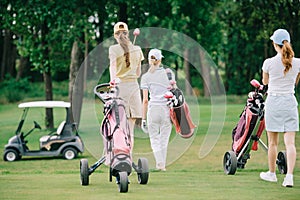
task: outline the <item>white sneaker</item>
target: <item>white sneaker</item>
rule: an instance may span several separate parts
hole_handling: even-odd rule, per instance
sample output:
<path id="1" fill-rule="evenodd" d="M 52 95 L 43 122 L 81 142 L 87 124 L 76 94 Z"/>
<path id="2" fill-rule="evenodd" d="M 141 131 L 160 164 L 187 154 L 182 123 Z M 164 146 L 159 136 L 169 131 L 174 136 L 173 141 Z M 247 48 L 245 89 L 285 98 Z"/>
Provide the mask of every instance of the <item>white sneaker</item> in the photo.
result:
<path id="1" fill-rule="evenodd" d="M 261 172 L 260 174 L 260 178 L 263 180 L 271 182 L 277 182 L 277 178 L 275 173 L 271 173 L 270 171 L 266 172 Z"/>
<path id="2" fill-rule="evenodd" d="M 160 171 L 166 171 L 165 165 L 162 163 L 158 163 L 156 167 L 157 170 Z"/>
<path id="3" fill-rule="evenodd" d="M 288 173 L 284 179 L 283 184 L 282 182 L 282 186 L 287 187 L 293 187 L 293 175 L 290 175 Z"/>

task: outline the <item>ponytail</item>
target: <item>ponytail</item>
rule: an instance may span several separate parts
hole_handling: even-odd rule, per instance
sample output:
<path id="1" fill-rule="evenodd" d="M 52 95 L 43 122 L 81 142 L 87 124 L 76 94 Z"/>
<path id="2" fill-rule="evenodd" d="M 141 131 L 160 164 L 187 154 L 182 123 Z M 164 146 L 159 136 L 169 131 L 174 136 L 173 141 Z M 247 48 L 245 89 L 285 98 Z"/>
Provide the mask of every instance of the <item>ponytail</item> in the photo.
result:
<path id="1" fill-rule="evenodd" d="M 292 48 L 290 43 L 289 42 L 285 40 L 284 42 L 283 40 L 283 46 L 281 46 L 282 48 L 282 62 L 285 68 L 284 71 L 284 75 L 286 75 L 286 74 L 292 67 L 292 60 L 294 56 L 294 52 Z"/>
<path id="2" fill-rule="evenodd" d="M 161 60 L 154 59 L 156 58 L 154 56 L 152 59 L 152 56 L 150 60 L 149 61 L 150 67 L 148 71 L 148 72 L 153 73 L 159 66 L 161 62 Z"/>
<path id="3" fill-rule="evenodd" d="M 128 46 L 130 41 L 128 37 L 128 32 L 126 31 L 122 31 L 124 32 L 120 32 L 118 38 L 119 43 L 123 50 L 124 50 L 124 55 L 127 69 L 130 65 L 130 59 L 129 48 Z"/>

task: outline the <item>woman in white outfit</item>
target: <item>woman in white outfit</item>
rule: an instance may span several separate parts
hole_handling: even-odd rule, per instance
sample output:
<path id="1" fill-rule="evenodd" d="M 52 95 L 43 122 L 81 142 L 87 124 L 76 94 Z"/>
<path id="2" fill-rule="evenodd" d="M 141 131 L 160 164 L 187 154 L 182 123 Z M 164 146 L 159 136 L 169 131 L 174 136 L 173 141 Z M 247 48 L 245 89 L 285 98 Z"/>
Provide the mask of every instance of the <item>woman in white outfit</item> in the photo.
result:
<path id="1" fill-rule="evenodd" d="M 168 88 L 170 84 L 166 71 L 161 64 L 162 57 L 161 51 L 157 49 L 153 49 L 149 51 L 148 58 L 150 67 L 147 73 L 144 74 L 141 79 L 141 88 L 143 91 L 143 103 L 142 122 L 142 126 L 146 126 L 146 122 L 147 123 L 151 146 L 156 162 L 156 167 L 158 170 L 165 171 L 166 167 L 167 149 L 172 127 L 170 119 L 170 113 L 166 98 L 164 98 L 164 94 L 169 91 Z M 150 100 L 148 100 L 148 91 L 150 94 Z M 146 121 L 146 115 L 147 117 L 147 122 Z"/>
<path id="2" fill-rule="evenodd" d="M 295 86 L 298 83 L 300 71 L 300 59 L 294 57 L 294 53 L 290 43 L 290 35 L 286 30 L 278 28 L 270 38 L 273 42 L 273 46 L 277 53 L 277 55 L 264 61 L 262 69 L 263 71 L 263 84 L 268 86 L 267 97 L 265 105 L 265 119 L 268 138 L 268 159 L 269 171 L 259 173 L 262 180 L 273 182 L 277 182 L 276 172 L 276 164 L 277 148 L 279 140 L 279 132 L 284 132 L 284 142 L 286 147 L 287 161 L 287 173 L 281 186 L 288 187 L 293 187 L 293 173 L 296 160 L 295 135 L 299 128 L 298 104 L 294 95 L 295 91 Z"/>

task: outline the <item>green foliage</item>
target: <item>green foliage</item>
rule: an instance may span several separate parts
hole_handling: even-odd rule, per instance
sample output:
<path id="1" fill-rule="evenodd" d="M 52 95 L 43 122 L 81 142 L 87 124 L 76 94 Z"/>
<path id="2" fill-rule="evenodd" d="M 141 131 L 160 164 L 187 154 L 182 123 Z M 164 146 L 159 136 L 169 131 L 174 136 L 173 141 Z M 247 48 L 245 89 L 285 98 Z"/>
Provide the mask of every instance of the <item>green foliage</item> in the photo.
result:
<path id="1" fill-rule="evenodd" d="M 23 99 L 26 93 L 28 93 L 30 90 L 30 83 L 28 80 L 28 78 L 24 78 L 17 81 L 13 78 L 7 75 L 4 81 L 0 83 L 2 96 L 4 96 L 8 102 L 17 102 Z"/>
<path id="2" fill-rule="evenodd" d="M 300 11 L 300 1 L 250 1 L 250 0 L 234 1 L 228 0 L 223 2 L 222 7 L 220 7 L 219 20 L 224 21 L 224 26 L 223 31 L 225 31 L 224 43 L 225 67 L 225 83 L 227 92 L 231 94 L 245 94 L 249 89 L 249 81 L 254 78 L 261 79 L 261 69 L 264 59 L 275 55 L 271 42 L 269 38 L 277 28 L 285 28 L 290 32 L 294 49 L 295 50 L 299 49 L 300 42 L 297 38 L 300 30 L 300 23 L 299 19 Z"/>
<path id="3" fill-rule="evenodd" d="M 21 102 L 19 101 L 34 100 L 32 99 L 39 100 L 44 99 L 43 97 L 45 92 L 44 91 L 44 84 L 41 82 L 30 83 L 27 76 L 27 78 L 23 78 L 17 81 L 14 78 L 7 76 L 5 80 L 2 82 L 0 82 L 0 102 L 5 104 L 6 103 Z M 68 98 L 68 81 L 62 81 L 58 82 L 56 81 L 54 82 L 53 83 L 53 93 L 54 97 L 52 97 L 56 100 L 67 100 Z"/>
<path id="4" fill-rule="evenodd" d="M 199 43 L 208 53 L 216 64 L 216 66 L 224 81 L 227 93 L 232 94 L 246 94 L 250 88 L 249 81 L 253 78 L 261 79 L 261 66 L 264 59 L 271 56 L 275 53 L 270 44 L 269 38 L 273 31 L 279 27 L 288 29 L 291 34 L 292 42 L 295 53 L 299 58 L 300 40 L 296 39 L 300 32 L 300 1 L 264 1 L 242 0 L 233 1 L 207 0 L 200 1 L 188 0 L 145 1 L 133 0 L 114 0 L 110 1 L 104 0 L 96 1 L 92 0 L 80 1 L 69 0 L 61 1 L 54 1 L 28 0 L 25 4 L 23 0 L 10 1 L 4 0 L 0 9 L 1 30 L 7 29 L 14 33 L 14 37 L 19 56 L 28 57 L 34 69 L 41 72 L 51 69 L 54 80 L 67 80 L 69 71 L 71 50 L 73 41 L 79 41 L 79 46 L 82 51 L 88 46 L 87 53 L 102 41 L 112 36 L 112 28 L 115 22 L 121 20 L 126 21 L 131 29 L 138 27 L 160 27 L 175 30 L 187 35 Z M 203 90 L 202 78 L 190 68 L 192 86 Z M 172 66 L 180 59 L 173 55 L 165 55 L 168 65 Z M 198 53 L 190 49 L 189 55 L 197 57 Z M 169 39 L 161 42 L 169 43 Z M 179 70 L 184 67 L 180 63 Z M 84 40 L 89 43 L 84 45 Z M 175 44 L 172 48 L 178 48 Z"/>

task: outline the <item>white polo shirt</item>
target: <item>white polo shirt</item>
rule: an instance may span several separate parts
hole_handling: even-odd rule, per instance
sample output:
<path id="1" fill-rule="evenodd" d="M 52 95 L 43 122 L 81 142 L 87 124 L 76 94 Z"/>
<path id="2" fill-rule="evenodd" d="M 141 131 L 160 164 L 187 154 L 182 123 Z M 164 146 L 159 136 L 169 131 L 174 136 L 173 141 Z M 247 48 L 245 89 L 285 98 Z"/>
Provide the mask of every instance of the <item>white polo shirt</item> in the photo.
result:
<path id="1" fill-rule="evenodd" d="M 281 54 L 278 53 L 277 55 L 271 58 L 266 59 L 263 64 L 262 68 L 263 72 L 268 73 L 269 75 L 268 93 L 281 94 L 293 94 L 295 93 L 294 88 L 295 90 L 295 83 L 298 73 L 300 73 L 300 59 L 298 58 L 293 58 L 292 63 L 292 67 L 284 76 L 284 66 L 281 59 Z"/>
<path id="2" fill-rule="evenodd" d="M 168 99 L 164 98 L 164 94 L 169 91 L 168 86 L 170 85 L 170 81 L 168 79 L 166 71 L 163 67 L 159 67 L 152 73 L 148 72 L 143 75 L 141 79 L 141 89 L 146 89 L 150 92 L 150 96 L 149 105 L 166 105 L 167 101 L 167 100 Z"/>

